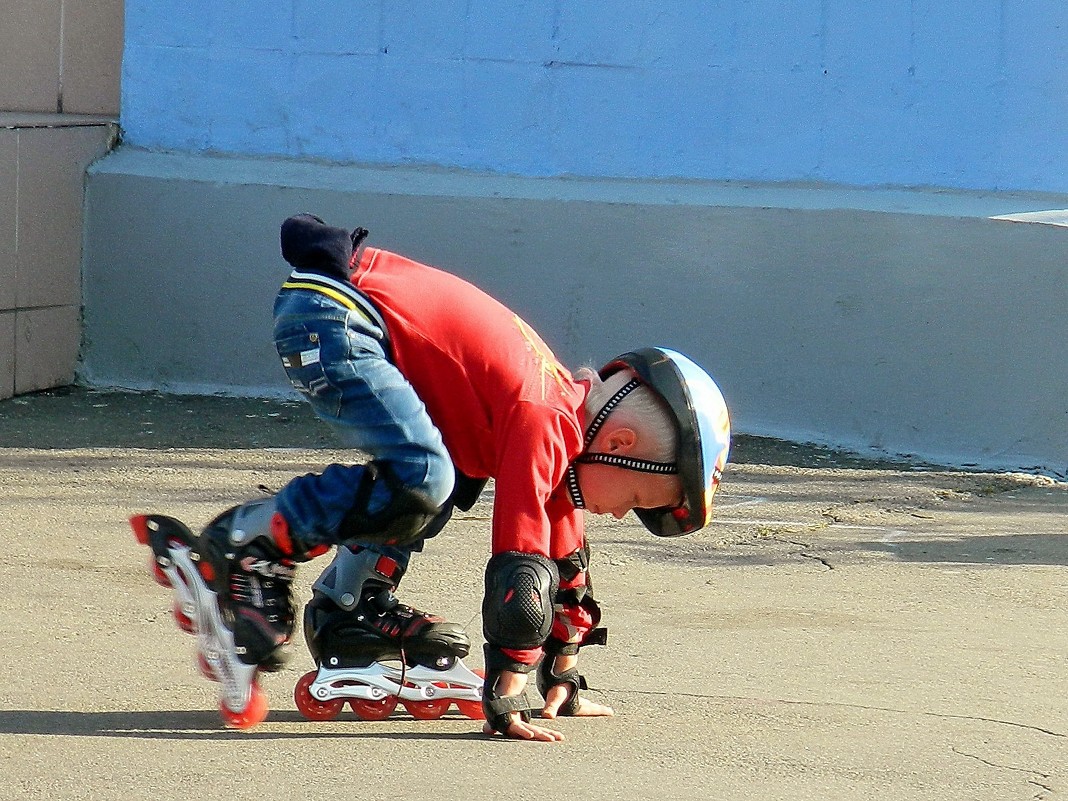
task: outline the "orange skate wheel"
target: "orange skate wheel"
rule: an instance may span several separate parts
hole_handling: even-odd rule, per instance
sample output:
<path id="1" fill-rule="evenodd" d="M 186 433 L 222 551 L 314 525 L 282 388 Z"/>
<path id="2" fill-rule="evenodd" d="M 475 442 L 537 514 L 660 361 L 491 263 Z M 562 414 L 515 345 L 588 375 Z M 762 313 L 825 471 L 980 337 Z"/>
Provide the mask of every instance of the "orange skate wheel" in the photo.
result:
<path id="1" fill-rule="evenodd" d="M 180 603 L 175 603 L 173 607 L 173 617 L 180 630 L 187 633 L 196 634 L 196 627 L 193 621 L 182 609 Z"/>
<path id="2" fill-rule="evenodd" d="M 219 679 L 214 670 L 203 654 L 199 653 L 197 655 L 197 667 L 202 676 L 208 680 L 217 682 Z"/>
<path id="3" fill-rule="evenodd" d="M 241 712 L 236 712 L 230 709 L 224 703 L 220 703 L 220 712 L 226 727 L 237 729 L 251 729 L 263 721 L 268 713 L 268 705 L 266 695 L 254 680 L 250 688 L 250 697 L 247 706 Z"/>
<path id="4" fill-rule="evenodd" d="M 349 699 L 350 706 L 357 717 L 365 721 L 381 721 L 389 717 L 395 709 L 397 704 L 397 696 L 389 695 L 379 700 L 357 699 Z"/>
<path id="5" fill-rule="evenodd" d="M 485 715 L 480 701 L 460 700 L 456 700 L 455 702 L 460 714 L 467 718 L 474 720 L 485 720 Z M 485 679 L 485 670 L 478 668 L 471 671 L 481 678 Z"/>
<path id="6" fill-rule="evenodd" d="M 420 720 L 433 720 L 441 718 L 448 710 L 452 702 L 450 698 L 422 701 L 401 701 L 404 707 L 413 718 Z M 446 688 L 448 684 L 442 683 L 435 683 L 435 686 Z"/>
<path id="7" fill-rule="evenodd" d="M 481 702 L 466 700 L 457 700 L 456 705 L 461 715 L 472 720 L 485 720 L 485 714 Z"/>
<path id="8" fill-rule="evenodd" d="M 154 556 L 150 556 L 149 561 L 149 569 L 156 583 L 165 588 L 172 588 L 173 586 L 170 580 L 157 562 Z"/>
<path id="9" fill-rule="evenodd" d="M 333 720 L 339 715 L 345 704 L 345 699 L 333 699 L 326 701 L 321 701 L 313 697 L 310 692 L 310 688 L 317 675 L 317 671 L 312 671 L 305 674 L 298 682 L 294 690 L 294 699 L 298 710 L 306 719 L 320 721 Z"/>

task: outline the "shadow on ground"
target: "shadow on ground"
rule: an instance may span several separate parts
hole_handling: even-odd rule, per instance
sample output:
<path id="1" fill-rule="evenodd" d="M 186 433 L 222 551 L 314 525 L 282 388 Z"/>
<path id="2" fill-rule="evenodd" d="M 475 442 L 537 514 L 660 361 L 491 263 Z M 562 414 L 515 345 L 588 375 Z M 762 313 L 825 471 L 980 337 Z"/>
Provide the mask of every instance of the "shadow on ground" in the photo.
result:
<path id="1" fill-rule="evenodd" d="M 221 728 L 218 710 L 143 711 L 0 710 L 0 734 L 85 736 L 175 740 L 192 739 L 198 740 L 239 741 L 274 739 L 291 740 L 294 735 L 316 738 L 365 738 L 425 740 L 491 740 L 477 731 L 449 732 L 425 726 L 424 722 L 398 717 L 385 724 L 368 723 L 357 730 L 347 725 L 342 731 L 317 723 L 310 723 L 295 711 L 272 712 L 263 727 L 250 731 L 240 731 Z M 269 724 L 301 724 L 286 726 L 283 731 L 270 731 Z M 397 730 L 408 723 L 424 728 L 419 731 Z M 456 720 L 471 722 L 457 715 Z"/>

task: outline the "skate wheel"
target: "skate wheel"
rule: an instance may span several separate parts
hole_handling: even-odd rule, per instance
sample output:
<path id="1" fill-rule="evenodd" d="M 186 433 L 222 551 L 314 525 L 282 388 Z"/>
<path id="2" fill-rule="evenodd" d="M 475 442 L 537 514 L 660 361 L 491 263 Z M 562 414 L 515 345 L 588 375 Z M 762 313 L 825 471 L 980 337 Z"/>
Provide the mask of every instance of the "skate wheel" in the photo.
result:
<path id="1" fill-rule="evenodd" d="M 175 604 L 173 608 L 173 616 L 178 627 L 181 631 L 191 634 L 196 634 L 196 626 L 192 619 L 183 611 L 180 604 Z"/>
<path id="2" fill-rule="evenodd" d="M 339 715 L 344 706 L 344 699 L 333 699 L 326 701 L 320 701 L 311 695 L 310 688 L 317 675 L 317 671 L 312 671 L 305 674 L 298 682 L 294 690 L 294 700 L 298 710 L 306 719 L 320 721 L 333 720 Z"/>
<path id="3" fill-rule="evenodd" d="M 441 718 L 448 710 L 452 703 L 451 699 L 446 699 L 419 701 L 401 701 L 402 705 L 413 718 L 420 720 L 435 720 Z"/>
<path id="4" fill-rule="evenodd" d="M 172 588 L 173 586 L 170 580 L 160 566 L 156 561 L 154 556 L 149 557 L 149 569 L 155 582 L 161 586 L 167 588 Z"/>
<path id="5" fill-rule="evenodd" d="M 250 688 L 250 696 L 248 705 L 241 712 L 236 712 L 230 709 L 224 703 L 220 703 L 220 712 L 226 727 L 237 729 L 250 729 L 262 722 L 268 714 L 268 705 L 266 695 L 254 680 Z"/>
<path id="6" fill-rule="evenodd" d="M 485 720 L 485 714 L 481 702 L 470 701 L 466 700 L 457 700 L 456 703 L 459 713 L 470 720 Z"/>
<path id="7" fill-rule="evenodd" d="M 199 671 L 203 677 L 211 681 L 219 681 L 218 677 L 211 665 L 203 654 L 198 653 L 197 658 L 197 666 Z"/>
<path id="8" fill-rule="evenodd" d="M 460 714 L 469 719 L 476 720 L 485 720 L 485 714 L 481 702 L 465 700 L 456 700 L 455 703 Z M 485 677 L 485 670 L 478 668 L 471 671 L 484 680 Z"/>
<path id="9" fill-rule="evenodd" d="M 377 701 L 364 699 L 349 699 L 350 706 L 357 717 L 365 721 L 381 721 L 389 717 L 395 709 L 397 704 L 397 697 L 391 695 Z"/>

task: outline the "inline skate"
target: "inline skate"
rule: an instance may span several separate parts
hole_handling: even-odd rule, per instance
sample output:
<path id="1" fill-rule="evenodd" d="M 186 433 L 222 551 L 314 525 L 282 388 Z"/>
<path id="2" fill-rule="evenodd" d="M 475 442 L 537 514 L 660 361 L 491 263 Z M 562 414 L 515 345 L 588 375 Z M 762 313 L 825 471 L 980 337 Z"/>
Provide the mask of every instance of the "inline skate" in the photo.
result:
<path id="1" fill-rule="evenodd" d="M 347 702 L 361 720 L 384 720 L 400 705 L 414 718 L 428 720 L 441 718 L 454 703 L 462 715 L 475 720 L 483 717 L 481 702 L 482 676 L 466 667 L 462 659 L 470 652 L 470 642 L 462 627 L 400 603 L 393 593 L 403 572 L 395 560 L 368 549 L 340 547 L 333 563 L 313 586 L 313 597 L 305 608 L 303 632 L 318 669 L 306 673 L 295 686 L 294 699 L 299 712 L 310 720 L 332 720 L 338 716 Z"/>
<path id="2" fill-rule="evenodd" d="M 267 697 L 259 685 L 258 673 L 279 670 L 284 662 L 283 647 L 289 642 L 295 620 L 290 588 L 295 572 L 295 561 L 309 556 L 295 553 L 286 522 L 276 510 L 273 499 L 236 506 L 216 517 L 197 538 L 183 522 L 160 514 L 135 515 L 129 519 L 137 540 L 152 550 L 150 565 L 157 582 L 175 591 L 174 617 L 180 629 L 197 636 L 197 664 L 204 677 L 219 683 L 220 712 L 226 726 L 241 729 L 254 727 L 268 715 Z"/>

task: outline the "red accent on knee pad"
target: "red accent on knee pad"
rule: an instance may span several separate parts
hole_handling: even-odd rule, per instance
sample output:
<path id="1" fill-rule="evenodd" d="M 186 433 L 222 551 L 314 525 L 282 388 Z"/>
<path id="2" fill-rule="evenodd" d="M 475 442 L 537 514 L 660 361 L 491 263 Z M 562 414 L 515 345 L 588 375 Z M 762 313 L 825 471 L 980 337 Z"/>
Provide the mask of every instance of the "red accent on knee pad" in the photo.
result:
<path id="1" fill-rule="evenodd" d="M 536 667 L 544 652 L 542 647 L 530 649 L 518 649 L 500 648 L 502 653 L 519 665 L 525 665 L 532 669 Z"/>

